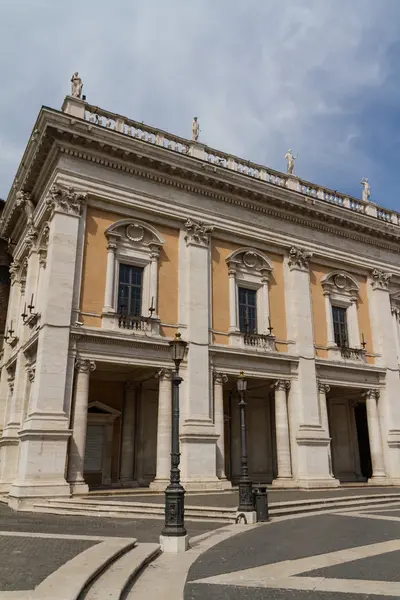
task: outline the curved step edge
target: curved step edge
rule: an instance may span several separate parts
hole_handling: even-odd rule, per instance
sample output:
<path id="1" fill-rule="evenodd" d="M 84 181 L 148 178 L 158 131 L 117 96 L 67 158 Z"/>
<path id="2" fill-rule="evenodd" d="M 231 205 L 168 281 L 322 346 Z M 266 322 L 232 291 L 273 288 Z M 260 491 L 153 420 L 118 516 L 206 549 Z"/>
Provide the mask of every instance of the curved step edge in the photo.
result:
<path id="1" fill-rule="evenodd" d="M 51 574 L 36 587 L 31 596 L 31 600 L 73 600 L 77 600 L 83 589 L 100 573 L 111 563 L 117 559 L 118 557 L 132 549 L 136 544 L 137 540 L 133 538 L 109 538 L 111 539 L 94 545 L 79 554 Z"/>
<path id="2" fill-rule="evenodd" d="M 85 595 L 85 600 L 103 600 L 105 597 L 108 600 L 120 600 L 122 597 L 126 588 L 149 562 L 156 558 L 160 552 L 160 548 L 159 544 L 153 543 L 140 543 L 117 560 L 109 567 L 99 575 L 89 588 Z"/>

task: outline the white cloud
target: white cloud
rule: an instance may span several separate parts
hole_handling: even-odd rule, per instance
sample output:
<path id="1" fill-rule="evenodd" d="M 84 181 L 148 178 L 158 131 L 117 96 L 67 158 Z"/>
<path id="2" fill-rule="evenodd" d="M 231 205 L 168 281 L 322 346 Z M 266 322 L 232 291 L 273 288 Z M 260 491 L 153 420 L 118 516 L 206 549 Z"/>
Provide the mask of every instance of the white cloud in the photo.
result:
<path id="1" fill-rule="evenodd" d="M 3 19 L 1 71 L 3 82 L 0 109 L 5 122 L 3 136 L 10 148 L 9 159 L 0 164 L 0 194 L 5 195 L 17 167 L 15 146 L 22 152 L 40 105 L 60 106 L 64 94 L 68 92 L 71 73 L 78 69 L 84 81 L 84 92 L 92 103 L 186 136 L 190 135 L 192 116 L 198 114 L 204 141 L 213 146 L 281 169 L 285 168 L 284 154 L 289 146 L 300 153 L 298 172 L 306 178 L 338 187 L 354 180 L 357 188 L 361 174 L 377 175 L 380 168 L 367 147 L 363 148 L 364 123 L 359 118 L 365 99 L 376 93 L 383 93 L 388 80 L 387 53 L 398 36 L 400 7 L 395 0 L 253 0 L 157 0 L 93 1 L 64 3 L 21 0 L 7 9 Z M 357 164 L 351 159 L 357 150 Z"/>

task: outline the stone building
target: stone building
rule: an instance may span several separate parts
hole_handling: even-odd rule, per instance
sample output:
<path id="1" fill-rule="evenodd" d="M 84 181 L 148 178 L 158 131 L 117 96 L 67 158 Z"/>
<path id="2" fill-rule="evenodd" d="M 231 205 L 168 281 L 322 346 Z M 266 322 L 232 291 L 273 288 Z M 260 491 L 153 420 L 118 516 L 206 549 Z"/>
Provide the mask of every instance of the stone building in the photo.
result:
<path id="1" fill-rule="evenodd" d="M 10 262 L 8 251 L 7 242 L 0 239 L 0 338 L 2 339 L 5 333 L 6 320 L 9 296 L 10 280 L 9 266 Z M 0 198 L 0 216 L 5 208 L 5 201 Z"/>
<path id="2" fill-rule="evenodd" d="M 11 242 L 13 258 L 7 324 L 13 331 L 3 348 L 0 388 L 2 435 L 0 442 L 0 491 L 9 494 L 9 504 L 16 508 L 32 505 L 37 497 L 58 497 L 87 491 L 89 486 L 149 486 L 162 490 L 168 481 L 171 428 L 171 362 L 168 343 L 178 330 L 189 345 L 181 370 L 181 474 L 186 489 L 225 489 L 239 480 L 240 452 L 236 381 L 241 370 L 248 380 L 247 408 L 250 475 L 256 480 L 284 487 L 314 488 L 362 481 L 377 485 L 400 485 L 400 404 L 399 353 L 400 266 L 399 262 L 400 216 L 373 203 L 357 199 L 209 148 L 196 139 L 189 141 L 87 104 L 85 100 L 67 95 L 61 111 L 42 107 L 3 212 L 0 235 Z"/>

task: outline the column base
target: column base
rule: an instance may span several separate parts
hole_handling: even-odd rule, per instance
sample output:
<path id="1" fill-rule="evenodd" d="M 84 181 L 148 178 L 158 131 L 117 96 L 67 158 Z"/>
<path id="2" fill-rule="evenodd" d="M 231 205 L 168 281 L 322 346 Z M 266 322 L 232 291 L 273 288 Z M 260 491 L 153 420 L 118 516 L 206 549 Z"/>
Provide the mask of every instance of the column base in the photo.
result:
<path id="1" fill-rule="evenodd" d="M 160 540 L 161 551 L 167 553 L 173 553 L 175 554 L 187 551 L 189 548 L 189 537 L 187 534 L 184 536 L 168 536 L 160 535 L 159 542 Z"/>
<path id="2" fill-rule="evenodd" d="M 232 488 L 232 484 L 228 480 L 224 481 L 217 478 L 212 478 L 210 479 L 204 479 L 194 480 L 196 479 L 181 480 L 181 483 L 185 489 L 185 491 L 219 491 L 228 490 Z"/>
<path id="3" fill-rule="evenodd" d="M 257 523 L 257 515 L 256 511 L 244 512 L 237 511 L 236 514 L 235 519 L 235 523 L 238 524 L 246 524 L 248 525 Z"/>
<path id="4" fill-rule="evenodd" d="M 272 487 L 275 488 L 298 488 L 299 486 L 298 482 L 291 477 L 278 477 L 272 481 Z"/>
<path id="5" fill-rule="evenodd" d="M 29 510 L 37 500 L 60 498 L 70 498 L 70 485 L 64 480 L 58 482 L 56 481 L 34 481 L 14 482 L 10 489 L 8 504 L 13 510 Z"/>
<path id="6" fill-rule="evenodd" d="M 331 478 L 311 479 L 312 478 L 302 479 L 297 479 L 297 487 L 301 489 L 328 488 L 336 488 L 340 486 L 340 481 L 332 477 Z"/>
<path id="7" fill-rule="evenodd" d="M 70 489 L 71 495 L 84 495 L 88 494 L 89 490 L 89 486 L 83 481 L 79 481 L 81 482 L 69 482 L 70 484 Z"/>
<path id="8" fill-rule="evenodd" d="M 373 476 L 367 480 L 367 484 L 371 486 L 386 486 L 393 485 L 392 481 L 384 475 L 375 475 Z"/>

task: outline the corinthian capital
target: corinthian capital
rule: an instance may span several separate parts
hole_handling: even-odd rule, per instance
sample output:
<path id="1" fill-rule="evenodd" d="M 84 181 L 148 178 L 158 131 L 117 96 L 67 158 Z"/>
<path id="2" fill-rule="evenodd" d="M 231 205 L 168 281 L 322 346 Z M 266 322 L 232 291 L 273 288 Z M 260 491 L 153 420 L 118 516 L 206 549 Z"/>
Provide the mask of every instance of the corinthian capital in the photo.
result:
<path id="1" fill-rule="evenodd" d="M 188 245 L 209 246 L 210 236 L 214 229 L 214 227 L 207 225 L 202 222 L 197 222 L 190 219 L 187 219 L 185 226 L 187 232 L 185 238 L 187 246 Z"/>
<path id="2" fill-rule="evenodd" d="M 276 391 L 284 391 L 289 390 L 291 386 L 291 382 L 288 380 L 277 380 L 277 381 L 273 383 L 271 387 Z"/>
<path id="3" fill-rule="evenodd" d="M 390 280 L 392 276 L 392 273 L 381 271 L 383 270 L 374 269 L 372 273 L 372 287 L 375 291 L 375 289 L 379 289 L 387 291 L 389 286 Z"/>
<path id="4" fill-rule="evenodd" d="M 307 271 L 309 267 L 309 261 L 312 256 L 312 253 L 301 248 L 292 247 L 289 251 L 289 262 L 288 262 L 290 270 L 294 270 L 295 269 L 300 270 Z"/>
<path id="5" fill-rule="evenodd" d="M 57 185 L 53 185 L 50 190 L 46 202 L 47 205 L 51 213 L 52 218 L 55 212 L 59 212 L 75 216 L 80 216 L 83 204 L 84 204 L 87 198 L 87 194 L 82 192 L 76 191 L 71 186 L 67 189 L 62 188 Z"/>
<path id="6" fill-rule="evenodd" d="M 89 359 L 82 359 L 78 358 L 75 363 L 75 369 L 76 369 L 78 373 L 88 373 L 92 372 L 96 369 L 96 365 L 94 361 Z"/>

